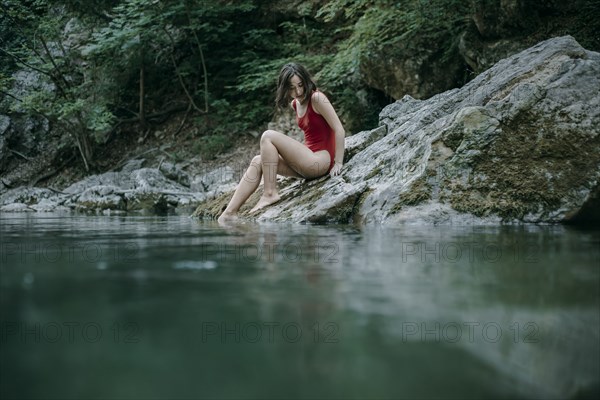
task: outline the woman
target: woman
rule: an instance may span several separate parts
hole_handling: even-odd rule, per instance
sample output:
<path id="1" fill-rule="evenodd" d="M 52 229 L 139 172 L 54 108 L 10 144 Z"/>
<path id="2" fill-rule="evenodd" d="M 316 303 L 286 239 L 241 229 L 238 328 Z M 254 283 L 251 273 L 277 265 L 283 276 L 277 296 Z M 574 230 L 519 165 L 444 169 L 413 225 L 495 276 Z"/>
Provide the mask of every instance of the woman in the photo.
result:
<path id="1" fill-rule="evenodd" d="M 282 68 L 278 80 L 276 103 L 279 108 L 284 108 L 290 105 L 295 111 L 298 124 L 305 134 L 305 145 L 282 133 L 272 130 L 264 131 L 260 141 L 260 155 L 254 157 L 239 184 L 227 207 L 219 218 L 219 223 L 235 219 L 239 209 L 258 187 L 262 177 L 264 177 L 264 193 L 251 212 L 254 212 L 278 201 L 280 197 L 277 190 L 276 177 L 280 175 L 310 179 L 321 177 L 328 173 L 332 176 L 340 174 L 343 162 L 345 131 L 333 107 L 325 95 L 319 91 L 307 70 L 301 64 L 289 63 Z"/>

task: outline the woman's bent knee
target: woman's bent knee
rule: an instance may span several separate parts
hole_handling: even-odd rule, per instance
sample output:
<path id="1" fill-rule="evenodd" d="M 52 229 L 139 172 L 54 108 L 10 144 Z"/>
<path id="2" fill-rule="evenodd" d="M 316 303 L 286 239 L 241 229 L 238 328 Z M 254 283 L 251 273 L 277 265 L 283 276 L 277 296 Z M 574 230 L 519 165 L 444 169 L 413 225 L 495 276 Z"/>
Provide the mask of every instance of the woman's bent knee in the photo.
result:
<path id="1" fill-rule="evenodd" d="M 250 182 L 256 182 L 261 180 L 262 174 L 262 170 L 261 159 L 260 155 L 256 155 L 252 160 L 245 174 L 245 179 Z"/>
<path id="2" fill-rule="evenodd" d="M 261 137 L 261 143 L 263 143 L 265 141 L 271 141 L 274 137 L 275 136 L 281 134 L 281 133 L 274 130 L 268 130 L 264 131 Z"/>

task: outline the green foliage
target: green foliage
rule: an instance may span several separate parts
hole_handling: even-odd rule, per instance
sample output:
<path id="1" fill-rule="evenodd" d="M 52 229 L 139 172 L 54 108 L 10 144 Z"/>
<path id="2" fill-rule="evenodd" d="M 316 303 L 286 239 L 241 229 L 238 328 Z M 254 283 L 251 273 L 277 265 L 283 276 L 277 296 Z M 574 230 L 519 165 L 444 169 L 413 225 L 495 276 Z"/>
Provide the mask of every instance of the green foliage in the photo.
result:
<path id="1" fill-rule="evenodd" d="M 468 24 L 470 6 L 469 2 L 462 0 L 405 0 L 401 1 L 335 0 L 326 3 L 315 15 L 326 23 L 335 22 L 335 34 L 343 37 L 335 45 L 336 49 L 331 57 L 323 64 L 317 77 L 332 92 L 334 100 L 339 99 L 338 105 L 343 116 L 345 116 L 352 130 L 360 130 L 374 125 L 377 121 L 377 115 L 382 106 L 390 100 L 370 89 L 365 82 L 363 75 L 363 65 L 375 58 L 383 58 L 397 47 L 403 47 L 415 52 L 421 51 L 423 43 L 430 43 L 437 48 L 444 49 L 441 59 L 445 60 L 457 54 L 458 37 Z"/>
<path id="2" fill-rule="evenodd" d="M 370 6 L 376 5 L 378 1 L 368 0 L 335 0 L 325 3 L 318 11 L 315 17 L 320 17 L 326 22 L 331 22 L 342 16 L 346 19 L 353 19 L 361 14 Z"/>
<path id="3" fill-rule="evenodd" d="M 1 0 L 0 5 L 0 84 L 6 88 L 10 76 L 18 67 L 17 57 L 26 57 L 29 39 L 28 35 L 33 29 L 37 15 L 44 12 L 44 10 L 38 10 L 38 6 L 29 8 L 22 4 L 23 2 L 19 0 Z"/>
<path id="4" fill-rule="evenodd" d="M 583 47 L 596 51 L 600 51 L 600 0 L 581 0 L 579 9 L 581 17 L 576 19 L 576 21 L 573 25 L 571 34 L 574 34 Z"/>
<path id="5" fill-rule="evenodd" d="M 33 66 L 69 79 L 67 88 L 56 77 L 49 80 L 58 88 L 56 93 L 29 92 L 22 107 L 41 112 L 71 127 L 78 125 L 91 138 L 102 141 L 102 133 L 120 118 L 129 118 L 138 105 L 140 68 L 145 75 L 145 99 L 147 109 L 162 110 L 170 103 L 192 101 L 199 104 L 205 99 L 210 116 L 203 118 L 201 131 L 225 135 L 257 130 L 273 116 L 277 74 L 283 64 L 292 61 L 302 62 L 315 74 L 320 88 L 329 95 L 350 132 L 374 125 L 382 102 L 360 78 L 360 62 L 374 46 L 379 48 L 394 39 L 393 21 L 397 14 L 394 4 L 388 2 L 339 0 L 325 3 L 319 8 L 309 1 L 286 5 L 273 0 L 265 1 L 208 2 L 204 0 L 95 0 L 89 3 L 78 0 L 65 0 L 53 3 L 36 1 L 37 12 L 21 12 L 23 22 L 28 14 L 37 27 L 22 36 L 30 39 L 39 33 L 58 44 L 69 16 L 64 9 L 80 18 L 88 33 L 77 52 L 55 56 L 53 62 L 43 57 Z M 264 18 L 276 8 L 281 13 L 273 18 Z M 29 55 L 38 47 L 39 43 L 30 47 Z M 2 0 L 8 4 L 15 0 Z"/>
<path id="6" fill-rule="evenodd" d="M 103 142 L 104 134 L 113 127 L 114 117 L 109 108 L 110 105 L 103 93 L 97 91 L 98 84 L 89 80 L 93 75 L 93 68 L 83 62 L 76 48 L 85 38 L 85 25 L 78 26 L 79 34 L 77 38 L 69 37 L 70 31 L 75 25 L 69 16 L 64 13 L 63 3 L 40 0 L 19 3 L 7 0 L 1 2 L 2 10 L 8 10 L 0 26 L 4 27 L 7 18 L 13 26 L 12 36 L 2 31 L 1 51 L 9 57 L 13 64 L 0 73 L 0 85 L 3 91 L 10 92 L 12 84 L 8 81 L 11 71 L 19 68 L 29 70 L 28 75 L 21 78 L 21 89 L 9 96 L 16 101 L 10 103 L 10 109 L 16 112 L 42 115 L 52 122 L 55 132 L 63 132 L 65 137 L 70 138 L 73 146 L 77 147 L 87 169 L 93 164 L 93 150 L 94 142 Z"/>
<path id="7" fill-rule="evenodd" d="M 44 114 L 78 146 L 87 139 L 91 145 L 102 142 L 115 123 L 138 116 L 142 97 L 147 113 L 158 113 L 175 106 L 193 104 L 199 132 L 215 134 L 215 139 L 202 138 L 198 143 L 208 156 L 227 149 L 227 138 L 252 130 L 261 130 L 273 115 L 277 74 L 283 64 L 292 61 L 303 63 L 314 75 L 319 86 L 330 98 L 349 133 L 373 127 L 382 106 L 392 99 L 366 85 L 364 67 L 368 62 L 400 47 L 416 53 L 427 44 L 442 50 L 442 57 L 448 59 L 457 55 L 458 38 L 470 22 L 472 0 L 346 0 L 281 2 L 277 0 L 206 1 L 202 0 L 0 0 L 0 55 L 0 90 L 8 94 L 13 84 L 12 75 L 18 68 L 38 72 L 37 83 L 26 88 L 11 105 L 14 111 Z M 600 0 L 580 0 L 582 17 L 577 19 L 573 29 L 597 45 Z M 140 76 L 144 76 L 143 97 L 140 89 Z"/>
<path id="8" fill-rule="evenodd" d="M 197 141 L 194 147 L 194 152 L 200 154 L 202 158 L 207 160 L 211 160 L 215 159 L 217 155 L 224 153 L 231 148 L 231 138 L 228 138 L 227 135 L 221 134 L 220 133 L 204 137 Z"/>
<path id="9" fill-rule="evenodd" d="M 342 6 L 346 7 L 345 15 L 355 17 L 349 37 L 338 44 L 338 50 L 331 63 L 321 72 L 321 76 L 330 82 L 340 78 L 352 79 L 354 75 L 360 72 L 360 66 L 363 60 L 370 58 L 373 52 L 382 52 L 386 47 L 402 45 L 410 47 L 416 36 L 420 38 L 419 42 L 429 42 L 446 49 L 445 56 L 456 48 L 457 37 L 469 23 L 469 15 L 470 5 L 465 0 L 406 0 L 398 2 L 384 1 L 371 2 L 365 1 L 338 0 L 329 3 L 317 13 L 326 21 L 336 17 L 332 12 Z"/>

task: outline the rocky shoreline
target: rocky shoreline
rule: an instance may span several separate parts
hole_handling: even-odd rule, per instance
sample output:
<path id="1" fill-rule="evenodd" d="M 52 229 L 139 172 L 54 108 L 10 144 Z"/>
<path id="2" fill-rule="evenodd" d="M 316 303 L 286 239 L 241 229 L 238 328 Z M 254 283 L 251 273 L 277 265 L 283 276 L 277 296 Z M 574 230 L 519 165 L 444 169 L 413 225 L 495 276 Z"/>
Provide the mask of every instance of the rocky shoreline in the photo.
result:
<path id="1" fill-rule="evenodd" d="M 93 175 L 71 185 L 60 191 L 46 188 L 30 187 L 21 187 L 9 190 L 0 195 L 0 212 L 78 212 L 110 215 L 132 213 L 157 214 L 173 213 L 182 214 L 190 214 L 200 203 L 235 187 L 234 172 L 231 167 L 222 167 L 205 174 L 192 177 L 177 165 L 169 162 L 162 162 L 158 168 L 143 168 L 144 159 L 135 159 L 127 162 L 119 171 Z"/>

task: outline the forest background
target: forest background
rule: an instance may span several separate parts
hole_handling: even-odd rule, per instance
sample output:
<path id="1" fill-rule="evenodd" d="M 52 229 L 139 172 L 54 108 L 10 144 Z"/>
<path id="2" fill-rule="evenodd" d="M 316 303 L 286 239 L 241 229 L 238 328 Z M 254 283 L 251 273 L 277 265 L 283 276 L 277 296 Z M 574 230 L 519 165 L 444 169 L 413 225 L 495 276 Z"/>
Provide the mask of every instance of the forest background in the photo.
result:
<path id="1" fill-rule="evenodd" d="M 349 134 L 375 127 L 380 109 L 406 94 L 421 99 L 464 84 L 504 55 L 551 36 L 571 34 L 587 49 L 600 50 L 599 28 L 600 0 L 581 0 L 570 2 L 513 0 L 509 2 L 489 0 L 331 0 L 277 0 L 0 0 L 0 114 L 11 117 L 15 131 L 19 125 L 14 121 L 27 119 L 37 144 L 28 146 L 17 138 L 19 132 L 5 135 L 4 145 L 10 150 L 0 163 L 0 170 L 8 171 L 44 153 L 55 174 L 70 167 L 72 178 L 109 169 L 127 154 L 131 155 L 151 141 L 178 143 L 166 153 L 176 162 L 197 154 L 204 160 L 213 159 L 244 137 L 256 137 L 276 116 L 274 97 L 277 75 L 282 65 L 292 60 L 306 65 L 315 76 L 319 86 L 330 96 Z M 481 57 L 484 40 L 502 41 L 504 52 Z M 512 16 L 501 3 L 512 3 L 517 9 Z M 480 56 L 468 59 L 478 47 Z M 406 82 L 417 79 L 418 84 L 407 86 Z"/>

